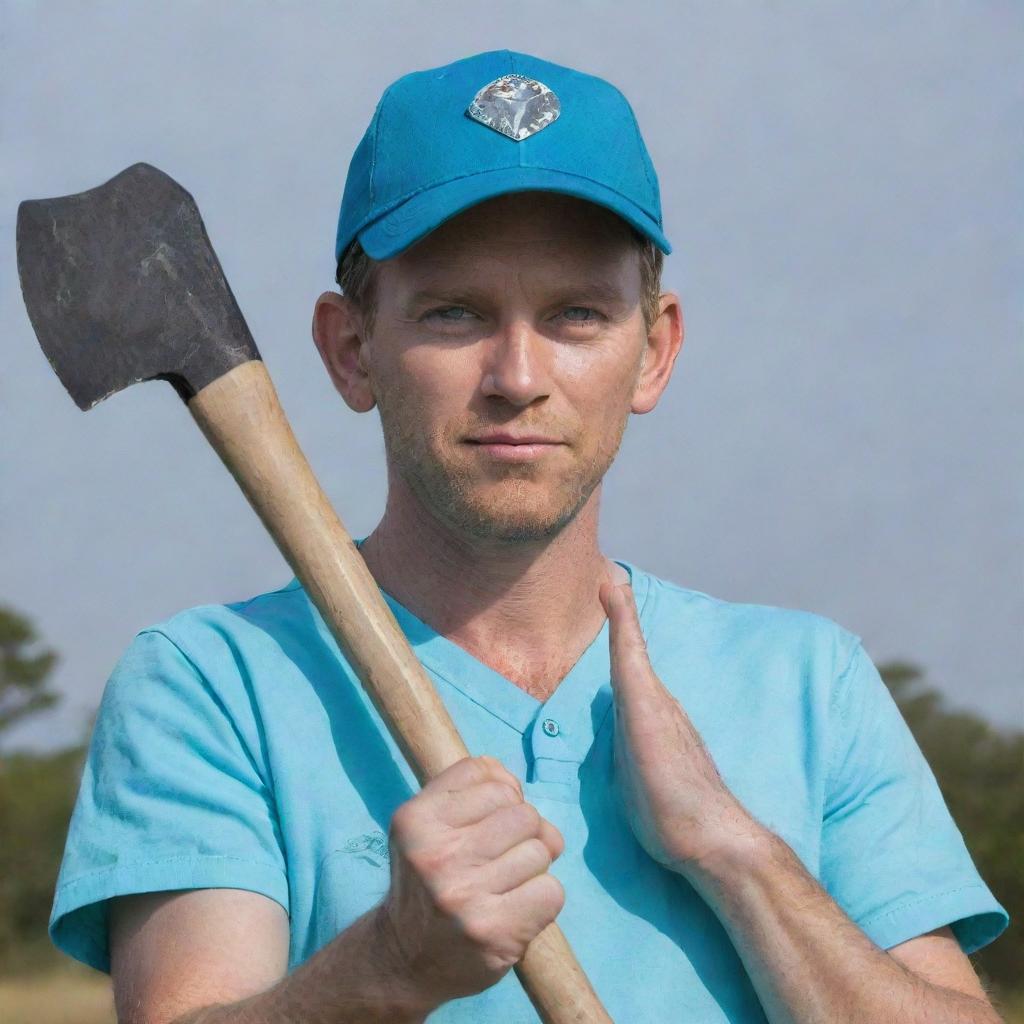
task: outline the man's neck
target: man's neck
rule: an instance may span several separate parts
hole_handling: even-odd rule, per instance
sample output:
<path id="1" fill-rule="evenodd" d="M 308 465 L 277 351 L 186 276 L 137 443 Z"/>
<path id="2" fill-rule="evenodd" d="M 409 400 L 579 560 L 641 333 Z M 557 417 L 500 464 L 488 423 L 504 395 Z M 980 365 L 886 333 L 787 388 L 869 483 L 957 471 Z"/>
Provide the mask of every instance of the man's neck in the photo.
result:
<path id="1" fill-rule="evenodd" d="M 570 524 L 554 538 L 536 543 L 512 543 L 483 540 L 454 533 L 430 516 L 389 506 L 380 523 L 361 545 L 361 552 L 378 585 L 419 619 L 539 699 L 545 699 L 601 629 L 606 617 L 597 592 L 601 581 L 610 578 L 618 583 L 629 579 L 624 569 L 602 556 L 597 543 L 597 515 L 600 487 Z"/>

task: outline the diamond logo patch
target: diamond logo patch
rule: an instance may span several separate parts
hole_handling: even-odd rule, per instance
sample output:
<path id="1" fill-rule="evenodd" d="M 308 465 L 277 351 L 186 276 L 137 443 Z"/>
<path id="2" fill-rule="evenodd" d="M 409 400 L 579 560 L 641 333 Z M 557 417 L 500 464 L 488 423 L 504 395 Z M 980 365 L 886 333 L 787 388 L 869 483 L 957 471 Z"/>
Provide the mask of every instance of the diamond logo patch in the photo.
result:
<path id="1" fill-rule="evenodd" d="M 518 74 L 508 74 L 491 82 L 479 90 L 466 111 L 472 118 L 516 141 L 520 141 L 538 132 L 558 118 L 560 111 L 560 103 L 557 95 L 541 82 Z"/>

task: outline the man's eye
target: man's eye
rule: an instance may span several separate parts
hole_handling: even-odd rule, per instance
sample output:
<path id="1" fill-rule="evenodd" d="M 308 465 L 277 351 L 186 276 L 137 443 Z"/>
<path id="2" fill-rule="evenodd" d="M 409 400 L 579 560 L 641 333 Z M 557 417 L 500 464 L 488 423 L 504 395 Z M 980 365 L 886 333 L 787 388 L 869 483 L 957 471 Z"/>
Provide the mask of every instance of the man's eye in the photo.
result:
<path id="1" fill-rule="evenodd" d="M 448 307 L 440 307 L 429 311 L 425 316 L 430 317 L 435 317 L 443 322 L 450 323 L 468 322 L 468 320 L 475 317 L 474 313 L 466 307 L 460 306 L 452 306 Z M 595 310 L 589 307 L 566 307 L 561 314 L 568 322 L 585 325 L 593 323 L 600 319 L 600 314 Z"/>
<path id="2" fill-rule="evenodd" d="M 599 317 L 597 311 L 588 307 L 567 307 L 562 314 L 570 322 L 580 324 L 587 324 L 596 321 Z M 583 314 L 582 316 L 573 314 Z"/>
<path id="3" fill-rule="evenodd" d="M 444 322 L 455 323 L 462 322 L 468 319 L 472 314 L 466 307 L 458 306 L 452 306 L 431 310 L 427 315 L 437 317 Z"/>

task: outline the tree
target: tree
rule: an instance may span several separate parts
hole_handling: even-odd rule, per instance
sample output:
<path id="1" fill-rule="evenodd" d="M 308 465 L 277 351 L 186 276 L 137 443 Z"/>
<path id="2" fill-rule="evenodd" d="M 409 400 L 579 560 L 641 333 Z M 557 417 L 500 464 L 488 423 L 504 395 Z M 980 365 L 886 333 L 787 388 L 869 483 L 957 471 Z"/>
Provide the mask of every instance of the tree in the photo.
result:
<path id="1" fill-rule="evenodd" d="M 58 659 L 55 651 L 46 649 L 31 654 L 28 649 L 38 640 L 35 631 L 29 620 L 9 607 L 0 606 L 0 736 L 23 718 L 50 708 L 59 701 L 59 694 L 45 689 L 46 681 Z"/>
<path id="2" fill-rule="evenodd" d="M 84 745 L 49 754 L 16 753 L 0 759 L 0 960 L 6 972 L 28 964 L 49 952 L 46 929 L 56 877 L 79 779 Z M 35 649 L 38 638 L 30 621 L 11 608 L 0 606 L 0 735 L 18 722 L 51 709 L 61 697 L 47 688 L 47 680 L 59 657 L 52 649 Z"/>

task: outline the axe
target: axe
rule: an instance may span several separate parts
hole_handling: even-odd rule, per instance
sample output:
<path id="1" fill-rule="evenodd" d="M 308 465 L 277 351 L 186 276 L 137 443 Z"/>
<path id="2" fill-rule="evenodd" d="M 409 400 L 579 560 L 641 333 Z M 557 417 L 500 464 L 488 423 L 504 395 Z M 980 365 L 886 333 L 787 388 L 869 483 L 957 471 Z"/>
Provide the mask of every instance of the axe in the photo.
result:
<path id="1" fill-rule="evenodd" d="M 17 221 L 17 262 L 25 305 L 44 354 L 75 402 L 83 411 L 135 382 L 159 379 L 170 382 L 236 481 L 324 619 L 421 785 L 469 753 L 423 667 L 413 652 L 357 548 L 326 497 L 295 438 L 271 380 L 215 254 L 194 198 L 168 175 L 146 163 L 136 163 L 98 187 L 77 194 L 20 202 Z M 536 937 L 514 969 L 544 1024 L 597 1024 L 611 1022 L 558 926 L 553 922 Z"/>

